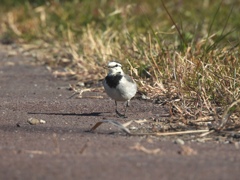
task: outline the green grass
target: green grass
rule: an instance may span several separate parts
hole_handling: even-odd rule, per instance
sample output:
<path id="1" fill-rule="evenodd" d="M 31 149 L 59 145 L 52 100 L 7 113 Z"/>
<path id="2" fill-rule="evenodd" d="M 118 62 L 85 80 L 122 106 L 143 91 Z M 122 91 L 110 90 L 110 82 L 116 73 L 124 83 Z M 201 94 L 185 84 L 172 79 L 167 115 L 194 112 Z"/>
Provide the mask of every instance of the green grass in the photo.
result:
<path id="1" fill-rule="evenodd" d="M 82 80 L 93 80 L 103 78 L 106 72 L 101 67 L 114 58 L 122 63 L 126 69 L 137 80 L 140 90 L 152 97 L 168 97 L 168 103 L 172 103 L 185 118 L 194 118 L 214 112 L 214 107 L 224 107 L 240 97 L 240 63 L 239 58 L 240 2 L 236 0 L 208 1 L 183 1 L 173 0 L 169 1 L 141 0 L 98 0 L 66 1 L 60 0 L 31 2 L 26 0 L 19 1 L 15 0 L 5 0 L 0 3 L 1 26 L 0 31 L 2 41 L 8 39 L 22 45 L 26 51 L 34 55 L 40 61 L 52 67 L 63 66 L 67 72 L 73 74 Z"/>

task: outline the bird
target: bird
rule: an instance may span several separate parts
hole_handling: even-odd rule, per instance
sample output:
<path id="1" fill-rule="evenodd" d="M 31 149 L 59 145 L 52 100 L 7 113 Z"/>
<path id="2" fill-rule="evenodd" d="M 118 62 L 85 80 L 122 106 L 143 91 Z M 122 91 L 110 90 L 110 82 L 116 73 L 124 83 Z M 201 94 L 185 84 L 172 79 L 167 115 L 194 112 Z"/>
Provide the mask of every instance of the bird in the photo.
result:
<path id="1" fill-rule="evenodd" d="M 113 61 L 111 62 L 109 62 L 107 66 L 109 71 L 106 77 L 104 78 L 103 83 L 104 88 L 106 93 L 109 97 L 115 101 L 115 110 L 116 114 L 120 117 L 125 117 L 126 119 L 125 113 L 126 115 L 127 108 L 130 104 L 130 100 L 134 97 L 137 91 L 137 85 L 135 81 L 128 75 L 124 73 L 122 69 L 122 65 L 120 63 Z M 126 103 L 124 114 L 121 114 L 117 109 L 117 102 L 120 101 L 125 101 Z"/>

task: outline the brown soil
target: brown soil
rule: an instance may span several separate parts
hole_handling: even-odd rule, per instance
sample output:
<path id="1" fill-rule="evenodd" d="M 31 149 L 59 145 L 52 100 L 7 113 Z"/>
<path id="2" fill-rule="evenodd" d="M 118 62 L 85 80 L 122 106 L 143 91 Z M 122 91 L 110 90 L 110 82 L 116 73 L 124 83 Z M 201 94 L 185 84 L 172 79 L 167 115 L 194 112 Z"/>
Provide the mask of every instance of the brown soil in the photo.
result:
<path id="1" fill-rule="evenodd" d="M 42 66 L 30 65 L 31 59 L 18 56 L 7 56 L 7 52 L 1 48 L 0 53 L 0 164 L 0 179 L 77 179 L 163 179 L 239 179 L 240 171 L 240 158 L 238 144 L 210 142 L 206 141 L 205 143 L 186 141 L 184 145 L 174 142 L 178 137 L 182 140 L 183 136 L 163 137 L 130 136 L 109 124 L 102 125 L 94 132 L 87 132 L 96 122 L 105 119 L 117 120 L 122 123 L 132 119 L 149 119 L 154 116 L 166 113 L 163 106 L 155 105 L 150 102 L 133 99 L 129 110 L 127 119 L 116 118 L 114 110 L 114 102 L 107 97 L 101 90 L 87 94 L 84 98 L 69 98 L 73 92 L 68 90 L 69 83 L 77 83 L 54 78 L 46 68 Z M 43 124 L 31 125 L 26 121 L 30 118 L 42 119 L 47 122 Z M 104 96 L 103 100 L 94 96 Z"/>

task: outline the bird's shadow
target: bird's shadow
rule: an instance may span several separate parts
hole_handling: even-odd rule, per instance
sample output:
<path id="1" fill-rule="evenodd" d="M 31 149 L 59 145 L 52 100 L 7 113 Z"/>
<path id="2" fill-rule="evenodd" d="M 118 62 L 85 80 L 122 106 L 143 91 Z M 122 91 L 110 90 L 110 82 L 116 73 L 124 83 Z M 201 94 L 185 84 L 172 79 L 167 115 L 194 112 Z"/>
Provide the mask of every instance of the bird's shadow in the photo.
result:
<path id="1" fill-rule="evenodd" d="M 28 114 L 34 114 L 49 115 L 54 115 L 69 116 L 100 116 L 105 113 L 111 113 L 109 112 L 99 112 L 83 113 L 66 113 L 50 112 L 28 112 Z"/>

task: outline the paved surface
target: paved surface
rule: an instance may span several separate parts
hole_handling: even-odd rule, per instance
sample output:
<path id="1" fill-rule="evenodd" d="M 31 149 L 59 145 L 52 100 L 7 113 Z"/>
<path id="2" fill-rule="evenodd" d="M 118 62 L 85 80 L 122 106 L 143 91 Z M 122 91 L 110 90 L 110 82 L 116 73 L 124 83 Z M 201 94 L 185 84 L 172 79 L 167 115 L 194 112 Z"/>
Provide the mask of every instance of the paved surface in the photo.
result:
<path id="1" fill-rule="evenodd" d="M 97 96 L 104 96 L 104 99 L 85 98 L 79 99 L 74 98 L 68 99 L 72 92 L 67 90 L 69 82 L 54 78 L 45 67 L 29 65 L 31 60 L 20 56 L 8 57 L 1 47 L 0 52 L 0 172 L 0 179 L 32 179 L 112 179 L 159 179 L 163 180 L 168 179 L 239 179 L 240 173 L 240 150 L 232 144 L 227 144 L 186 142 L 184 146 L 173 143 L 173 138 L 128 136 L 109 124 L 99 127 L 95 133 L 86 132 L 97 122 L 103 119 L 113 119 L 123 122 L 132 119 L 144 119 L 163 111 L 163 107 L 154 106 L 149 102 L 133 100 L 128 119 L 120 119 L 115 117 L 114 110 L 114 103 L 101 92 L 95 92 Z M 31 125 L 26 121 L 30 118 L 43 119 L 47 123 L 43 124 Z"/>

